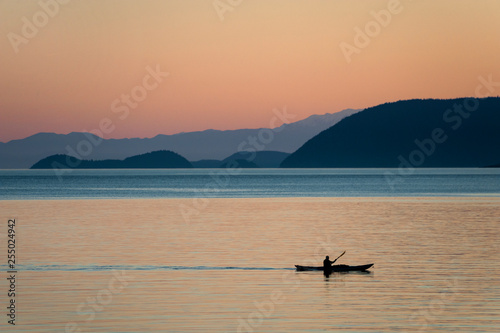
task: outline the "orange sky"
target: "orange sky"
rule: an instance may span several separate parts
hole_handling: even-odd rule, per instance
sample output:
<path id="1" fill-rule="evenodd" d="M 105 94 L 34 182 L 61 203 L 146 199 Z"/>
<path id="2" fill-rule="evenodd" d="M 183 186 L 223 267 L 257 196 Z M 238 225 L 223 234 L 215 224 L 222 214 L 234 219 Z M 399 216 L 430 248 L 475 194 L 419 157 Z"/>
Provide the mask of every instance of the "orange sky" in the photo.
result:
<path id="1" fill-rule="evenodd" d="M 241 0 L 205 0 L 45 0 L 29 1 L 5 0 L 0 2 L 0 141 L 4 142 L 42 132 L 62 133 L 98 129 L 103 119 L 108 119 L 112 128 L 104 137 L 151 137 L 156 135 L 208 129 L 266 128 L 273 117 L 272 108 L 285 108 L 299 120 L 311 115 L 339 111 L 346 108 L 362 108 L 393 100 L 416 98 L 446 98 L 473 96 L 480 76 L 492 75 L 500 81 L 500 0 Z M 341 47 L 342 43 L 355 46 L 355 28 L 375 28 L 367 46 L 360 47 L 347 61 Z M 371 11 L 389 13 L 389 8 L 394 10 L 384 27 L 375 21 Z M 155 80 L 148 72 L 158 69 L 170 73 Z M 133 92 L 135 97 L 127 104 L 121 97 Z"/>

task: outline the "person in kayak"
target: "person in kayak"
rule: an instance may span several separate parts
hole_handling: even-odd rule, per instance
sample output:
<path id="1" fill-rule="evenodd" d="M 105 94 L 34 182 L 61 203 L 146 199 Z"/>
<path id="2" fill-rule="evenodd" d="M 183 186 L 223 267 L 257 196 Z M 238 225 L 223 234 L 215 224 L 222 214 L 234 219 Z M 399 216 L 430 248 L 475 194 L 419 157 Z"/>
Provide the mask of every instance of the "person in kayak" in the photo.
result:
<path id="1" fill-rule="evenodd" d="M 330 271 L 332 267 L 332 264 L 336 262 L 338 258 L 333 261 L 331 261 L 329 260 L 329 256 L 326 256 L 326 257 L 323 262 L 323 267 L 325 271 Z"/>

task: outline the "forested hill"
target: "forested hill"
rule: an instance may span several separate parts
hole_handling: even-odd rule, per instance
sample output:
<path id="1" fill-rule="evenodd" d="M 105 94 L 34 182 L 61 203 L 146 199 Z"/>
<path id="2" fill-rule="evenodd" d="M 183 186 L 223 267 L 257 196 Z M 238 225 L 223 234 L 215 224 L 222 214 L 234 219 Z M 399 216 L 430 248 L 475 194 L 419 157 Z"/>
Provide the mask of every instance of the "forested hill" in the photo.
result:
<path id="1" fill-rule="evenodd" d="M 384 104 L 370 108 L 345 118 L 335 125 L 315 136 L 282 162 L 281 167 L 296 168 L 320 168 L 325 167 L 348 168 L 381 167 L 484 167 L 498 164 L 500 157 L 500 97 L 478 99 L 424 100 L 410 100 Z"/>

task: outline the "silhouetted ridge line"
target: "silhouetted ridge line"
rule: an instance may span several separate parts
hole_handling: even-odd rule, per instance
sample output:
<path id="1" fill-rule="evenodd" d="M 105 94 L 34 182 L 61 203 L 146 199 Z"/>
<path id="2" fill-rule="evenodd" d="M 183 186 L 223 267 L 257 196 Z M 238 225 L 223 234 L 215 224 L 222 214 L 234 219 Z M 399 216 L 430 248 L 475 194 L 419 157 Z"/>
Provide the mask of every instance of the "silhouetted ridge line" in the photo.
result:
<path id="1" fill-rule="evenodd" d="M 498 164 L 498 148 L 500 144 L 500 97 L 481 98 L 463 98 L 447 100 L 410 100 L 384 104 L 370 108 L 345 118 L 335 125 L 325 130 L 311 139 L 282 162 L 281 167 L 294 168 L 353 168 L 376 167 L 402 168 L 427 167 L 482 167 Z"/>
<path id="2" fill-rule="evenodd" d="M 81 159 L 96 160 L 121 160 L 131 156 L 166 149 L 176 152 L 190 161 L 211 160 L 222 160 L 237 151 L 250 149 L 283 152 L 290 153 L 295 151 L 308 140 L 339 121 L 343 118 L 359 111 L 349 109 L 332 114 L 316 115 L 295 122 L 295 116 L 278 112 L 281 121 L 270 122 L 269 125 L 285 124 L 273 129 L 245 129 L 221 131 L 217 130 L 211 130 L 181 133 L 170 135 L 161 134 L 151 138 L 105 139 L 90 133 L 72 133 L 66 134 L 40 133 L 21 139 L 0 144 L 0 169 L 23 169 L 28 168 L 45 157 L 57 154 L 63 154 L 75 156 Z M 78 156 L 76 152 L 81 145 L 93 146 L 86 156 Z M 261 135 L 273 132 L 272 139 Z M 256 144 L 251 140 L 257 140 Z M 256 159 L 255 163 L 260 166 Z M 200 163 L 205 166 L 208 164 Z"/>

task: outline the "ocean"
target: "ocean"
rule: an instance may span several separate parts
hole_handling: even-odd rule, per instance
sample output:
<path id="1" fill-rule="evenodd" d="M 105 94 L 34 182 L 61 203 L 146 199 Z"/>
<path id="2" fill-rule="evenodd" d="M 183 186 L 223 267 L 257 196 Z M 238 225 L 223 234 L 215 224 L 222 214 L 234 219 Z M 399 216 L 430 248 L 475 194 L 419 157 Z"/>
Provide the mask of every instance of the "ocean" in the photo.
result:
<path id="1" fill-rule="evenodd" d="M 364 197 L 433 196 L 500 196 L 500 169 L 490 168 L 458 169 L 288 169 L 193 169 L 83 170 L 0 170 L 0 200 L 49 199 L 70 199 L 163 198 L 193 198 L 200 197 L 211 198 L 296 197 Z"/>
<path id="2" fill-rule="evenodd" d="M 500 258 L 500 171 L 496 169 L 424 169 L 412 170 L 380 169 L 232 170 L 187 170 L 72 170 L 60 175 L 48 170 L 0 170 L 0 250 L 4 259 L 0 262 L 0 305 L 2 309 L 1 332 L 389 332 L 500 332 L 500 269 L 495 264 Z M 375 263 L 369 272 L 336 273 L 327 277 L 320 272 L 296 272 L 293 265 L 320 265 L 326 254 L 334 258 L 344 252 L 338 263 L 354 265 Z M 15 238 L 15 264 L 12 268 L 7 256 Z M 15 304 L 13 326 L 11 303 L 13 299 Z"/>

